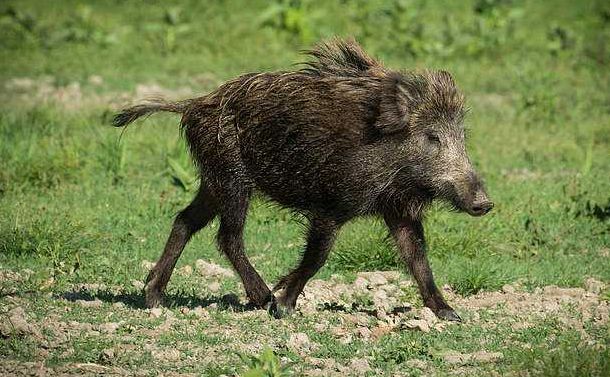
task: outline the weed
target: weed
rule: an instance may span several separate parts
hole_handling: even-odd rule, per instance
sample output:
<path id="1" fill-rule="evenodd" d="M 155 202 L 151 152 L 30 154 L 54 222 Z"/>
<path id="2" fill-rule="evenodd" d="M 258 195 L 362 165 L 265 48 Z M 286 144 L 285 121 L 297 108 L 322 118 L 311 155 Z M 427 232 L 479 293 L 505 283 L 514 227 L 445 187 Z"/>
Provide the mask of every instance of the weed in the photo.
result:
<path id="1" fill-rule="evenodd" d="M 281 377 L 294 375 L 291 370 L 293 364 L 287 364 L 282 366 L 279 357 L 269 348 L 265 348 L 260 355 L 253 355 L 247 356 L 242 354 L 238 354 L 249 370 L 240 375 L 243 377 Z"/>
<path id="2" fill-rule="evenodd" d="M 336 269 L 348 271 L 358 270 L 359 271 L 368 271 L 394 269 L 400 266 L 400 262 L 396 251 L 393 247 L 391 241 L 385 237 L 385 231 L 376 226 L 372 229 L 366 229 L 366 223 L 359 221 L 352 225 L 341 233 L 346 235 L 342 236 L 330 257 L 330 266 Z"/>
<path id="3" fill-rule="evenodd" d="M 485 263 L 475 260 L 469 260 L 463 268 L 456 271 L 449 277 L 449 281 L 453 289 L 462 296 L 467 296 L 472 295 L 484 290 L 496 290 L 506 283 L 508 279 L 504 276 L 504 272 L 495 265 L 491 263 Z"/>
<path id="4" fill-rule="evenodd" d="M 554 377 L 583 376 L 600 377 L 610 375 L 610 348 L 600 344 L 596 345 L 580 344 L 582 340 L 573 335 L 554 342 L 549 352 L 531 352 L 524 357 L 523 368 L 529 370 L 528 375 L 538 377 Z M 607 345 L 610 339 L 606 338 L 604 343 Z"/>
<path id="5" fill-rule="evenodd" d="M 36 354 L 36 341 L 32 336 L 18 335 L 13 335 L 6 337 L 0 337 L 0 354 L 4 359 L 8 358 L 20 360 L 32 360 Z"/>

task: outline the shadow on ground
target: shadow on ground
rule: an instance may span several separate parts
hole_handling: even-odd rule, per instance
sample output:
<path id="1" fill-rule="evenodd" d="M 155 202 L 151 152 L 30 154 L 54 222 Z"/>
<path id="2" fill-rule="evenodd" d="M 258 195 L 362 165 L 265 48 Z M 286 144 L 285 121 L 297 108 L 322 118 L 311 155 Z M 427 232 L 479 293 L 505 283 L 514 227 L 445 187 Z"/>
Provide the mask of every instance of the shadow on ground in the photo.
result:
<path id="1" fill-rule="evenodd" d="M 193 309 L 197 307 L 207 307 L 216 304 L 218 308 L 228 310 L 239 312 L 257 310 L 258 308 L 252 304 L 243 304 L 235 294 L 228 294 L 221 296 L 200 297 L 187 294 L 179 293 L 177 294 L 166 294 L 164 300 L 164 306 L 171 308 L 178 307 L 187 307 Z M 92 292 L 86 289 L 68 292 L 55 296 L 73 302 L 80 300 L 87 301 L 98 300 L 109 303 L 122 303 L 129 307 L 136 309 L 146 309 L 144 295 L 140 293 L 116 293 L 106 290 Z"/>
<path id="2" fill-rule="evenodd" d="M 250 303 L 245 304 L 241 303 L 237 295 L 233 294 L 227 294 L 220 296 L 199 297 L 191 294 L 177 293 L 164 295 L 164 306 L 169 308 L 186 307 L 193 309 L 197 307 L 205 308 L 215 305 L 222 310 L 228 310 L 236 312 L 244 312 L 248 311 L 259 310 L 260 308 Z M 119 302 L 134 309 L 146 309 L 144 295 L 140 293 L 116 293 L 106 290 L 92 292 L 86 289 L 78 290 L 56 295 L 56 298 L 64 299 L 68 301 L 75 302 L 80 300 L 85 301 L 91 301 L 98 300 L 109 303 L 115 303 Z M 356 303 L 349 305 L 345 305 L 332 302 L 319 305 L 318 310 L 323 311 L 353 313 L 357 312 L 376 317 L 378 314 L 376 309 L 370 309 Z M 401 306 L 393 308 L 389 313 L 393 315 L 407 312 L 413 309 L 409 306 Z"/>

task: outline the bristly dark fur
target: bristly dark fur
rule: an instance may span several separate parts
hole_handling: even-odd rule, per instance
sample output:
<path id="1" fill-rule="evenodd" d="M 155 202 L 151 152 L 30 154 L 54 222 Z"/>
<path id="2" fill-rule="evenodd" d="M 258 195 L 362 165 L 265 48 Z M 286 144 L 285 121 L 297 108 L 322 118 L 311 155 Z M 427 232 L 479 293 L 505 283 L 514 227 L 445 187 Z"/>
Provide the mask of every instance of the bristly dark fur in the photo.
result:
<path id="1" fill-rule="evenodd" d="M 314 59 L 304 63 L 307 66 L 300 71 L 310 74 L 320 76 L 326 75 L 356 77 L 366 75 L 372 72 L 382 73 L 384 69 L 380 63 L 368 55 L 354 39 L 347 39 L 333 38 L 331 40 L 319 43 L 315 48 L 305 52 Z"/>
<path id="2" fill-rule="evenodd" d="M 324 264 L 338 230 L 349 220 L 362 215 L 380 216 L 384 219 L 420 289 L 424 303 L 443 318 L 458 319 L 435 286 L 425 254 L 425 241 L 421 221 L 424 211 L 433 199 L 443 199 L 472 214 L 480 215 L 491 208 L 480 180 L 471 165 L 465 150 L 463 132 L 464 100 L 450 75 L 443 71 L 401 72 L 388 69 L 371 57 L 353 40 L 332 39 L 307 52 L 311 59 L 305 68 L 295 71 L 247 74 L 227 82 L 206 96 L 179 102 L 155 101 L 125 109 L 114 118 L 114 126 L 122 127 L 140 117 L 159 111 L 182 113 L 181 125 L 201 178 L 201 187 L 194 201 L 178 215 L 162 256 L 148 276 L 145 292 L 148 307 L 158 305 L 179 256 L 191 236 L 219 216 L 218 244 L 241 278 L 248 296 L 255 305 L 270 307 L 276 314 L 293 310 L 305 284 Z M 284 292 L 277 300 L 248 260 L 244 251 L 243 230 L 250 198 L 256 190 L 276 203 L 302 214 L 309 222 L 307 244 L 300 264 L 275 286 Z"/>

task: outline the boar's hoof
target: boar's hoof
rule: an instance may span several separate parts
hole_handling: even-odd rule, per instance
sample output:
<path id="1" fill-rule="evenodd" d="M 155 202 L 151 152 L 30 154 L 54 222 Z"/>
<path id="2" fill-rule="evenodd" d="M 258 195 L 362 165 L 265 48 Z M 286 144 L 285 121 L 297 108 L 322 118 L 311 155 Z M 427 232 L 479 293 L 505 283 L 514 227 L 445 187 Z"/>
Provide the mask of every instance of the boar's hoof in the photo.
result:
<path id="1" fill-rule="evenodd" d="M 154 284 L 154 280 L 147 282 L 143 289 L 143 293 L 145 298 L 145 304 L 147 308 L 154 308 L 163 305 L 163 294 Z"/>
<path id="2" fill-rule="evenodd" d="M 158 307 L 163 305 L 163 297 L 162 293 L 156 290 L 148 290 L 146 286 L 144 289 L 145 301 L 145 303 L 147 308 L 153 308 Z"/>
<path id="3" fill-rule="evenodd" d="M 462 320 L 460 317 L 454 310 L 450 309 L 440 309 L 435 313 L 438 318 L 441 319 L 449 321 L 462 322 Z"/>
<path id="4" fill-rule="evenodd" d="M 272 300 L 268 303 L 265 307 L 270 315 L 275 318 L 278 319 L 284 318 L 291 315 L 294 311 L 294 307 L 291 307 L 284 304 L 279 300 L 278 300 L 273 296 Z"/>

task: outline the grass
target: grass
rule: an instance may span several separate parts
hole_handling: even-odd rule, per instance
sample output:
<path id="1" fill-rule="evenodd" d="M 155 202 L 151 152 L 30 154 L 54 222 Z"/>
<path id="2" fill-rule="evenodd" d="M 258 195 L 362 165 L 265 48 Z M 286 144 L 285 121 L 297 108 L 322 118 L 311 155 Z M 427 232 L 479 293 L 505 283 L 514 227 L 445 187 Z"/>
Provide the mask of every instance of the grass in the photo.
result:
<path id="1" fill-rule="evenodd" d="M 607 376 L 610 372 L 610 355 L 607 348 L 600 349 L 584 344 L 579 344 L 579 339 L 571 334 L 560 340 L 554 346 L 552 351 L 548 353 L 531 352 L 526 356 L 527 364 L 524 366 L 532 371 L 530 375 L 538 377 L 589 376 L 596 377 Z M 610 339 L 605 339 L 607 344 Z"/>
<path id="2" fill-rule="evenodd" d="M 138 85 L 160 84 L 172 98 L 184 87 L 195 93 L 206 93 L 221 82 L 244 72 L 286 69 L 302 59 L 298 51 L 329 35 L 354 35 L 369 49 L 393 68 L 440 68 L 450 70 L 467 96 L 471 111 L 468 117 L 470 155 L 485 178 L 496 207 L 491 215 L 476 220 L 435 205 L 425 220 L 432 266 L 440 285 L 448 284 L 464 297 L 518 281 L 528 289 L 552 284 L 567 287 L 581 287 L 588 276 L 610 283 L 608 259 L 610 206 L 609 115 L 610 87 L 610 9 L 603 1 L 552 4 L 517 1 L 473 1 L 454 3 L 411 1 L 371 1 L 321 2 L 311 1 L 195 1 L 99 2 L 8 0 L 0 5 L 0 204 L 0 270 L 33 272 L 15 287 L 10 281 L 0 282 L 0 291 L 23 295 L 32 305 L 56 305 L 51 298 L 84 284 L 105 284 L 107 302 L 142 302 L 132 281 L 144 279 L 141 260 L 156 261 L 175 215 L 193 196 L 195 173 L 178 130 L 178 118 L 160 114 L 123 132 L 108 127 L 113 110 L 132 99 Z M 367 354 L 372 365 L 388 372 L 414 358 L 421 358 L 444 371 L 449 370 L 433 349 L 469 349 L 485 334 L 499 351 L 509 328 L 495 335 L 482 328 L 454 329 L 442 334 L 396 333 L 369 349 L 362 343 L 343 344 L 324 334 L 313 334 L 304 317 L 289 323 L 292 330 L 300 326 L 323 346 L 316 355 L 346 361 L 355 354 Z M 303 228 L 291 213 L 257 198 L 253 203 L 246 229 L 248 253 L 267 282 L 273 283 L 295 263 L 302 247 Z M 401 265 L 379 219 L 359 219 L 344 227 L 328 263 L 316 277 L 327 279 L 334 274 L 349 281 L 357 271 L 401 269 Z M 604 375 L 608 368 L 590 347 L 569 348 L 579 341 L 555 329 L 558 345 L 545 345 L 543 338 L 532 342 L 538 361 L 519 355 L 507 356 L 502 366 L 505 370 L 535 368 L 542 375 L 555 375 L 557 360 Z M 192 239 L 177 268 L 205 259 L 229 267 L 214 246 L 216 222 Z M 175 275 L 168 286 L 177 307 L 204 300 L 206 282 Z M 86 337 L 74 341 L 75 353 L 68 358 L 52 355 L 55 362 L 95 362 L 105 343 Z M 34 341 L 27 338 L 2 340 L 1 354 L 24 360 L 30 358 Z M 222 338 L 180 332 L 183 341 L 218 344 Z M 239 372 L 240 368 L 207 362 L 210 375 Z M 146 365 L 152 357 L 148 351 L 139 360 L 117 360 L 118 365 Z M 222 281 L 221 292 L 241 292 L 237 280 Z M 142 318 L 123 311 L 136 331 Z M 274 351 L 298 361 L 298 357 L 271 344 Z M 264 325 L 286 334 L 287 328 L 264 321 Z M 215 322 L 231 321 L 229 314 L 218 313 Z M 89 316 L 89 312 L 73 312 L 75 321 Z M 49 314 L 39 307 L 34 310 L 41 319 Z M 127 287 L 125 292 L 111 291 L 117 287 Z M 418 297 L 410 290 L 405 297 Z"/>

